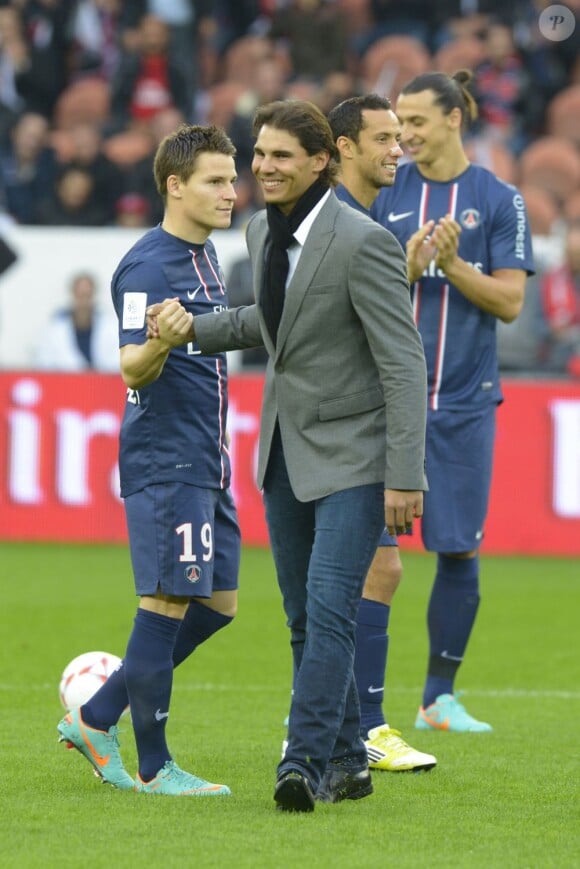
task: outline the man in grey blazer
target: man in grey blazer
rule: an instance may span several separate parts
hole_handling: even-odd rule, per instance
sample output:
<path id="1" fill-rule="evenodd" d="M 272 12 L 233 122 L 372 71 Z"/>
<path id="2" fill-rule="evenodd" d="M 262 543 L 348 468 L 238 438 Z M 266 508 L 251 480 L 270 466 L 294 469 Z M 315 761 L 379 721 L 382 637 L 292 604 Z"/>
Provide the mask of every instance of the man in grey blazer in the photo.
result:
<path id="1" fill-rule="evenodd" d="M 279 765 L 274 798 L 280 810 L 312 812 L 316 799 L 327 802 L 361 798 L 373 792 L 365 746 L 359 733 L 360 713 L 353 672 L 355 620 L 366 574 L 385 524 L 393 534 L 405 530 L 423 510 L 426 377 L 423 347 L 413 321 L 404 253 L 391 233 L 337 199 L 332 189 L 336 182 L 335 145 L 326 117 L 306 101 L 280 101 L 258 108 L 254 121 L 255 145 L 253 167 L 267 206 L 250 220 L 246 236 L 254 273 L 255 305 L 193 317 L 174 300 L 153 312 L 184 341 L 196 340 L 203 354 L 264 344 L 269 354 L 263 397 L 257 483 L 262 488 L 273 555 L 290 631 L 295 673 L 286 752 Z"/>

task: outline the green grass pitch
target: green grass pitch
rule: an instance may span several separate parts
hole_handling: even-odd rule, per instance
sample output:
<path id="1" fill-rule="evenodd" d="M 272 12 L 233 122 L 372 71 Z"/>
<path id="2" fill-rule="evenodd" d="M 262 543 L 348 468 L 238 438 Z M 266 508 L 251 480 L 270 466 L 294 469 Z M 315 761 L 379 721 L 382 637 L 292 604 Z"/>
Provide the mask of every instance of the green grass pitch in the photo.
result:
<path id="1" fill-rule="evenodd" d="M 388 718 L 414 746 L 438 755 L 438 767 L 428 774 L 374 773 L 375 794 L 361 801 L 319 806 L 311 816 L 276 813 L 271 795 L 289 701 L 291 666 L 287 632 L 269 551 L 248 549 L 243 551 L 238 618 L 176 671 L 168 738 L 175 759 L 186 769 L 231 786 L 233 796 L 221 799 L 165 798 L 118 792 L 98 782 L 85 759 L 57 743 L 56 723 L 62 715 L 56 689 L 65 664 L 79 653 L 99 648 L 122 656 L 136 607 L 128 554 L 123 546 L 67 546 L 0 543 L 2 574 L 0 703 L 2 731 L 0 787 L 0 861 L 4 867 L 239 867 L 448 867 L 580 867 L 579 803 L 580 707 L 578 616 L 580 609 L 580 571 L 572 559 L 482 557 L 482 602 L 477 625 L 459 680 L 470 712 L 494 724 L 493 734 L 422 733 L 413 729 L 427 657 L 425 615 L 434 562 L 432 556 L 402 552 L 405 574 L 391 616 L 387 703 Z M 128 770 L 135 772 L 135 750 L 129 721 L 120 736 Z"/>

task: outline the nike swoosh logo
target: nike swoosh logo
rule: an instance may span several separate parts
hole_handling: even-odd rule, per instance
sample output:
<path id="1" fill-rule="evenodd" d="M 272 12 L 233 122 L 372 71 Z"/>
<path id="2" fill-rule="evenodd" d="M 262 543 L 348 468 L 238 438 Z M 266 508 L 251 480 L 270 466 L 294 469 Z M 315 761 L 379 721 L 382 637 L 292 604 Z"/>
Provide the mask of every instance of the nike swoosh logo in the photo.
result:
<path id="1" fill-rule="evenodd" d="M 454 656 L 448 653 L 447 650 L 445 650 L 441 652 L 440 656 L 443 658 L 454 661 L 458 662 L 462 662 L 463 658 L 462 657 Z"/>
<path id="2" fill-rule="evenodd" d="M 432 727 L 439 730 L 448 730 L 450 722 L 448 717 L 442 721 L 438 721 L 428 716 L 424 710 L 420 710 L 421 718 L 426 722 Z"/>
<path id="3" fill-rule="evenodd" d="M 384 687 L 380 687 L 376 688 L 372 686 L 369 686 L 368 691 L 368 693 L 372 694 L 377 693 L 384 691 Z"/>
<path id="4" fill-rule="evenodd" d="M 415 212 L 411 211 L 397 214 L 391 211 L 387 218 L 389 222 L 396 222 L 401 220 L 409 216 L 410 216 Z"/>
<path id="5" fill-rule="evenodd" d="M 110 759 L 110 755 L 101 756 L 94 748 L 90 741 L 85 735 L 85 727 L 79 714 L 79 729 L 84 743 L 88 749 L 91 756 L 98 767 L 105 767 L 108 763 Z M 73 719 L 67 716 L 70 723 Z"/>
<path id="6" fill-rule="evenodd" d="M 170 712 L 166 712 L 162 713 L 160 709 L 157 709 L 154 714 L 155 719 L 158 721 L 168 718 Z"/>
<path id="7" fill-rule="evenodd" d="M 193 291 L 187 291 L 187 295 L 190 300 L 194 300 L 197 294 L 202 288 L 201 284 Z"/>

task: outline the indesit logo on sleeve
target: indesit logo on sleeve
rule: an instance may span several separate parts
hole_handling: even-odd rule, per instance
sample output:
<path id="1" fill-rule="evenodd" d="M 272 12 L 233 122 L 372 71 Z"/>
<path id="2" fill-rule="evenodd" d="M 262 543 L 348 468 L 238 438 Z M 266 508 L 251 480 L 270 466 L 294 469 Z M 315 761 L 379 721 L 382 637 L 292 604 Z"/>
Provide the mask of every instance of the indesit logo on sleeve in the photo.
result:
<path id="1" fill-rule="evenodd" d="M 516 193 L 513 198 L 513 204 L 516 211 L 516 222 L 515 255 L 517 259 L 525 260 L 525 244 L 527 229 L 525 203 L 521 194 Z"/>

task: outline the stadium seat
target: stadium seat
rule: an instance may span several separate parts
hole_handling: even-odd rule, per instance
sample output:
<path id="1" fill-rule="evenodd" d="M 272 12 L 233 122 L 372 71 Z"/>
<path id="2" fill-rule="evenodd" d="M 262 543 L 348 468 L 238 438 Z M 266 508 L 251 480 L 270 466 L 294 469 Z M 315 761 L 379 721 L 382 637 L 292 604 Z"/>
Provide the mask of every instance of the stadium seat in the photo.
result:
<path id="1" fill-rule="evenodd" d="M 547 109 L 547 131 L 549 135 L 568 139 L 580 148 L 580 84 L 575 84 L 566 88 L 552 98 Z"/>
<path id="2" fill-rule="evenodd" d="M 363 90 L 376 92 L 389 98 L 394 102 L 403 86 L 414 77 L 429 70 L 431 66 L 431 55 L 423 43 L 414 37 L 401 35 L 383 37 L 371 44 L 361 59 L 361 67 L 360 71 Z"/>
<path id="3" fill-rule="evenodd" d="M 572 192 L 577 190 L 580 184 L 580 155 L 571 141 L 560 137 L 552 136 L 544 136 L 534 142 L 525 149 L 520 158 L 520 185 L 541 187 L 553 196 L 560 206 Z"/>
<path id="4" fill-rule="evenodd" d="M 54 127 L 66 130 L 80 123 L 87 122 L 103 125 L 109 117 L 110 107 L 110 92 L 109 85 L 102 79 L 91 77 L 80 79 L 70 84 L 61 94 L 55 106 L 54 119 Z"/>

